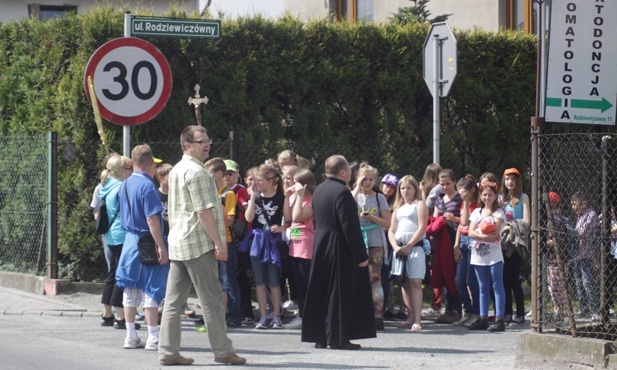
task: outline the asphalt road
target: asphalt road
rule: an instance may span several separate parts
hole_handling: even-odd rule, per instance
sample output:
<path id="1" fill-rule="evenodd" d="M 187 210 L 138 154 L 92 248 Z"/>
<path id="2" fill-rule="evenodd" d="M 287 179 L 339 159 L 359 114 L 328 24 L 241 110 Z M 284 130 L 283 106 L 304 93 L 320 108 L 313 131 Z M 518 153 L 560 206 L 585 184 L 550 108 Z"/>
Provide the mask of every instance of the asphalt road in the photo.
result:
<path id="1" fill-rule="evenodd" d="M 262 331 L 246 326 L 228 331 L 239 354 L 248 358 L 247 365 L 239 368 L 355 369 L 409 369 L 413 368 L 470 370 L 489 369 L 514 369 L 517 334 L 529 330 L 529 325 L 508 327 L 505 333 L 471 332 L 464 328 L 425 322 L 421 333 L 398 329 L 395 322 L 386 322 L 386 330 L 373 339 L 355 341 L 364 347 L 359 351 L 342 351 L 313 348 L 312 344 L 300 342 L 300 331 L 291 329 Z M 159 369 L 157 353 L 143 350 L 123 350 L 124 331 L 99 326 L 98 296 L 81 293 L 50 298 L 30 295 L 0 288 L 0 369 L 63 369 L 67 370 L 130 369 Z M 194 331 L 193 321 L 183 319 L 182 355 L 195 358 L 193 368 L 224 366 L 214 363 L 206 334 Z M 147 337 L 147 331 L 143 329 L 138 331 L 143 340 Z"/>

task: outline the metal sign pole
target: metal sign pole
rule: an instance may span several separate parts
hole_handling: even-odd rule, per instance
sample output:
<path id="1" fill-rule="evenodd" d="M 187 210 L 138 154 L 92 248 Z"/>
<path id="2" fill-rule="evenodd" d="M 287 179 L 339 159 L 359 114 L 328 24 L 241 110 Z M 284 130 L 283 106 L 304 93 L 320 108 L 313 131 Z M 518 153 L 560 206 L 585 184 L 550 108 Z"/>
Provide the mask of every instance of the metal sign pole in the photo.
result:
<path id="1" fill-rule="evenodd" d="M 433 64 L 433 74 L 434 78 L 433 83 L 433 91 L 434 89 L 433 98 L 433 163 L 439 164 L 440 160 L 440 88 L 441 72 L 439 66 L 440 66 L 441 54 L 439 35 L 434 35 L 433 38 L 434 55 Z"/>
<path id="2" fill-rule="evenodd" d="M 130 134 L 131 130 L 129 125 L 123 125 L 123 155 L 130 158 Z M 126 11 L 124 18 L 124 37 L 132 37 L 131 28 L 131 22 L 132 16 L 130 11 Z"/>

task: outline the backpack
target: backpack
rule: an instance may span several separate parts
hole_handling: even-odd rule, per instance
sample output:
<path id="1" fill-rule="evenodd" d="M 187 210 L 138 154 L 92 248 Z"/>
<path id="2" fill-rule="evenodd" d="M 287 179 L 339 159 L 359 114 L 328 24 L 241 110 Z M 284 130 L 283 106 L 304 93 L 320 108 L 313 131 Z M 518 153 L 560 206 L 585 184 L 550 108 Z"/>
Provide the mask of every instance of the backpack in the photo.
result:
<path id="1" fill-rule="evenodd" d="M 104 202 L 99 209 L 99 214 L 96 220 L 96 230 L 97 234 L 103 235 L 108 232 L 111 225 L 114 221 L 119 212 L 119 210 L 115 213 L 110 222 L 107 213 L 107 208 Z"/>
<path id="2" fill-rule="evenodd" d="M 110 222 L 107 213 L 107 208 L 104 200 L 99 209 L 98 217 L 96 220 L 96 227 L 95 229 L 98 234 L 102 235 L 106 234 L 109 230 L 119 212 L 119 207 Z M 117 193 L 116 200 L 119 201 L 119 197 Z"/>
<path id="3" fill-rule="evenodd" d="M 234 220 L 231 226 L 230 225 L 230 230 L 233 241 L 239 241 L 243 240 L 246 235 L 247 224 L 245 220 L 241 220 L 238 216 L 243 213 L 243 206 L 237 201 L 236 203 Z M 235 192 L 231 189 L 227 187 L 222 191 L 220 198 L 223 206 L 225 206 L 225 201 L 227 194 L 229 191 L 233 192 L 235 197 Z"/>

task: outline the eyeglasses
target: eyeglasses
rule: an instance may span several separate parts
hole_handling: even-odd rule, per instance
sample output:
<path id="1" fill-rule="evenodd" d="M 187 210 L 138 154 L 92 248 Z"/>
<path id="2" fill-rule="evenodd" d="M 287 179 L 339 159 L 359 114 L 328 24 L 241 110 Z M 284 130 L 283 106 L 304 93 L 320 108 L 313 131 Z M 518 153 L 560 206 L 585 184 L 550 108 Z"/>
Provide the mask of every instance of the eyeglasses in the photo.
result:
<path id="1" fill-rule="evenodd" d="M 213 143 L 213 140 L 209 139 L 207 140 L 199 140 L 189 141 L 189 143 L 196 143 L 202 145 L 206 143 L 211 144 Z"/>
<path id="2" fill-rule="evenodd" d="M 227 176 L 231 176 L 235 175 L 235 172 L 233 171 L 228 171 L 224 174 Z"/>

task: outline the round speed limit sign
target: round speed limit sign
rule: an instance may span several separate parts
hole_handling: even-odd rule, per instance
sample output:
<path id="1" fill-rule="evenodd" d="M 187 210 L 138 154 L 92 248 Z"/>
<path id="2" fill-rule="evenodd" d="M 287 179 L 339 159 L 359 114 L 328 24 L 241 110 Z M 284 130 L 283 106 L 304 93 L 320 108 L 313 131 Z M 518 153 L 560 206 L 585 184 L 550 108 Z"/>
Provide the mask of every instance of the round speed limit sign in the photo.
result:
<path id="1" fill-rule="evenodd" d="M 170 96 L 172 88 L 172 78 L 171 69 L 164 55 L 153 45 L 139 38 L 125 37 L 111 40 L 99 48 L 91 57 L 87 65 L 84 80 L 84 85 L 88 99 L 92 102 L 88 86 L 88 76 L 92 76 L 95 94 L 99 104 L 101 116 L 110 122 L 123 125 L 136 125 L 144 123 L 155 117 L 165 106 Z"/>

